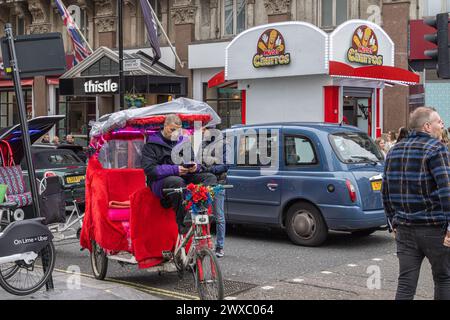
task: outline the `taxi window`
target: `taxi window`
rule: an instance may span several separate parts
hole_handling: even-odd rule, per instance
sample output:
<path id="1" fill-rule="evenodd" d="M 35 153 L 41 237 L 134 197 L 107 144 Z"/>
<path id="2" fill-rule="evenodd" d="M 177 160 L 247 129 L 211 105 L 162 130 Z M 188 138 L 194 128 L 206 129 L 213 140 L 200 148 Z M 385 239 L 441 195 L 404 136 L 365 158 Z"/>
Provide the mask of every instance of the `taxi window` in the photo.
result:
<path id="1" fill-rule="evenodd" d="M 377 162 L 383 160 L 384 158 L 376 145 L 370 137 L 366 133 L 358 132 L 344 132 L 340 133 L 334 133 L 329 135 L 329 140 L 334 151 L 340 160 L 345 163 Z"/>

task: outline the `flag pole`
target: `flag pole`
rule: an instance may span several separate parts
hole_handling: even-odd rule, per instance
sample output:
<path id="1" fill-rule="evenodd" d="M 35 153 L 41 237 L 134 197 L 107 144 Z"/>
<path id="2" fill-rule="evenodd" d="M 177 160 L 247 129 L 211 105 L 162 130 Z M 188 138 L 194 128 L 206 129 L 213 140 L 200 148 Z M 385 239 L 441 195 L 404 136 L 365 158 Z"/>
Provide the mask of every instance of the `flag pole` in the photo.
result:
<path id="1" fill-rule="evenodd" d="M 120 110 L 124 110 L 124 102 L 125 82 L 123 66 L 123 0 L 118 0 L 118 18 L 119 46 L 119 82 Z"/>
<path id="2" fill-rule="evenodd" d="M 149 6 L 151 10 L 152 14 L 156 21 L 158 25 L 166 39 L 171 49 L 179 63 L 182 68 L 184 68 L 184 64 L 180 59 L 176 52 L 175 48 L 172 46 L 171 42 L 164 29 L 159 20 L 150 3 L 149 2 Z M 148 3 L 148 0 L 147 1 Z"/>

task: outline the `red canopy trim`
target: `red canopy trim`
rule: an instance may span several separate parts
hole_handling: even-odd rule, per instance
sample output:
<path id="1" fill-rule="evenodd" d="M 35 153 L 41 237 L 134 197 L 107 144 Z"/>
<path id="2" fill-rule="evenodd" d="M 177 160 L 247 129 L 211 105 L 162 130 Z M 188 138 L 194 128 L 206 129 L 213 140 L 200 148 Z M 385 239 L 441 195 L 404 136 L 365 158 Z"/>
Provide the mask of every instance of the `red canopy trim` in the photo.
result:
<path id="1" fill-rule="evenodd" d="M 407 70 L 400 68 L 388 66 L 367 66 L 354 68 L 347 64 L 335 61 L 329 61 L 329 75 L 335 77 L 355 78 L 362 79 L 383 81 L 388 83 L 408 85 L 418 84 L 421 78 L 416 74 Z"/>
<path id="2" fill-rule="evenodd" d="M 222 71 L 221 71 L 213 76 L 208 82 L 208 88 L 218 87 L 222 88 L 227 87 L 231 87 L 233 86 L 237 88 L 237 81 L 226 81 L 225 78 L 225 73 L 223 69 Z"/>
<path id="3" fill-rule="evenodd" d="M 14 87 L 14 84 L 12 80 L 0 80 L 0 87 L 4 88 L 5 87 Z M 24 86 L 33 86 L 34 80 L 32 79 L 23 79 L 25 80 L 21 80 L 21 85 Z"/>
<path id="4" fill-rule="evenodd" d="M 142 126 L 158 124 L 163 124 L 165 120 L 165 116 L 164 115 L 161 115 L 157 116 L 153 116 L 145 118 L 135 119 L 129 120 L 127 121 L 127 125 L 132 126 Z M 212 118 L 210 114 L 178 114 L 179 117 L 182 122 L 193 122 L 200 121 L 204 124 L 207 124 Z"/>
<path id="5" fill-rule="evenodd" d="M 57 77 L 50 77 L 46 79 L 48 85 L 59 85 L 59 78 Z"/>

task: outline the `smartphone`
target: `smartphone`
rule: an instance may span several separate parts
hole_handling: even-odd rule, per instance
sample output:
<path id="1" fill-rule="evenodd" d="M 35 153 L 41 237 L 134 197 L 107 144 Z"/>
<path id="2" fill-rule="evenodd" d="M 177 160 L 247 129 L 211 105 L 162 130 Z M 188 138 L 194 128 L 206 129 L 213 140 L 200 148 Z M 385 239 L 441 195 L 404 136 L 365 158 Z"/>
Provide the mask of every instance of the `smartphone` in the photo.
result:
<path id="1" fill-rule="evenodd" d="M 185 163 L 181 165 L 185 168 L 191 168 L 195 166 L 195 163 Z"/>

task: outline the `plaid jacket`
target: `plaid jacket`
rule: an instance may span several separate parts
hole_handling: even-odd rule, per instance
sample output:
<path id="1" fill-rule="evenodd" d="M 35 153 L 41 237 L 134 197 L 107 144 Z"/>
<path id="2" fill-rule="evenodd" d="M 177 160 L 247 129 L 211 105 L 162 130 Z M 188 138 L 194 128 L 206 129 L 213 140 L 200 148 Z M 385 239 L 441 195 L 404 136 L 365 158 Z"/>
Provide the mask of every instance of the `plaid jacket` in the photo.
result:
<path id="1" fill-rule="evenodd" d="M 387 217 L 394 227 L 399 224 L 406 225 L 433 225 L 446 224 L 450 219 L 450 169 L 449 152 L 446 146 L 436 139 L 425 133 L 413 131 L 409 136 L 392 147 L 386 158 L 382 188 L 383 203 Z"/>

